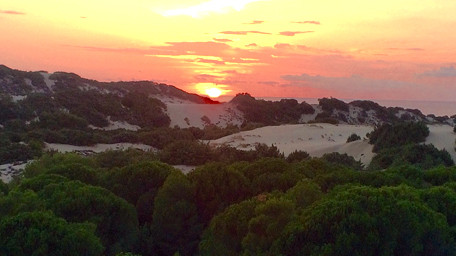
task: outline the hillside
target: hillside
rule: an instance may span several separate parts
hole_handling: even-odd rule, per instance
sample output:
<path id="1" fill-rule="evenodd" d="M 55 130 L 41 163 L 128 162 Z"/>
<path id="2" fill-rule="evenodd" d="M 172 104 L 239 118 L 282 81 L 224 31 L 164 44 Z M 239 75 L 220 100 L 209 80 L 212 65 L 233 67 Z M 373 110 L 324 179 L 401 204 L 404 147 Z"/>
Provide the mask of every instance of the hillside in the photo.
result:
<path id="1" fill-rule="evenodd" d="M 100 152 L 99 148 L 115 148 L 119 145 L 129 145 L 134 148 L 147 149 L 163 152 L 163 158 L 176 164 L 203 163 L 207 160 L 214 160 L 217 153 L 207 151 L 207 145 L 199 145 L 200 141 L 216 140 L 226 136 L 243 138 L 236 144 L 214 142 L 212 145 L 222 144 L 232 146 L 232 157 L 238 157 L 245 152 L 239 150 L 252 149 L 261 144 L 278 146 L 280 153 L 290 154 L 294 150 L 305 150 L 313 156 L 321 156 L 326 153 L 339 152 L 347 153 L 366 165 L 370 162 L 373 155 L 370 144 L 358 142 L 346 145 L 345 141 L 349 135 L 357 129 L 354 125 L 365 127 L 363 131 L 358 132 L 362 137 L 375 126 L 405 122 L 422 122 L 428 125 L 446 125 L 443 137 L 431 137 L 432 142 L 439 149 L 446 149 L 454 156 L 454 139 L 449 125 L 454 126 L 456 116 L 448 117 L 425 116 L 418 110 L 398 108 L 387 108 L 370 101 L 355 101 L 348 103 L 332 98 L 319 98 L 319 104 L 312 105 L 292 99 L 283 99 L 275 102 L 257 99 L 246 93 L 239 94 L 228 103 L 221 103 L 208 98 L 188 93 L 173 86 L 146 81 L 120 82 L 100 82 L 83 78 L 73 73 L 56 72 L 51 74 L 43 71 L 28 72 L 11 69 L 0 65 L 0 165 L 15 163 L 23 168 L 23 163 L 50 150 L 65 152 L 69 149 L 82 154 Z M 244 132 L 265 126 L 264 131 L 277 129 L 271 136 L 247 143 L 239 132 Z M 312 124 L 327 123 L 335 125 L 334 132 L 311 131 Z M 288 131 L 286 127 L 278 128 L 268 126 L 307 124 L 297 137 L 293 135 L 295 131 Z M 176 162 L 175 156 L 180 154 L 197 157 Z M 8 166 L 2 166 L 2 173 L 15 171 Z M 181 147 L 188 148 L 191 152 L 182 152 Z M 205 158 L 205 151 L 209 152 L 209 158 Z M 203 152 L 195 156 L 194 152 Z M 205 160 L 194 160 L 199 157 Z"/>

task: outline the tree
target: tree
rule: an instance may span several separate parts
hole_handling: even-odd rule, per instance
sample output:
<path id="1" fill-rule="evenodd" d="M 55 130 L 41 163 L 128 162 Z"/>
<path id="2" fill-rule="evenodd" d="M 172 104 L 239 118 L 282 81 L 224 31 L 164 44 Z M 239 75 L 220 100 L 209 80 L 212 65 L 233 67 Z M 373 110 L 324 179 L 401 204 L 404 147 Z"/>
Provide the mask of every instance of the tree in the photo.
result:
<path id="1" fill-rule="evenodd" d="M 118 196 L 126 200 L 131 204 L 136 206 L 138 216 L 140 224 L 147 222 L 151 223 L 154 206 L 154 200 L 159 188 L 163 185 L 168 175 L 175 169 L 170 166 L 160 162 L 154 161 L 142 161 L 144 162 L 133 163 L 122 168 L 117 168 L 104 172 L 102 186 L 108 189 Z"/>
<path id="2" fill-rule="evenodd" d="M 248 231 L 242 241 L 242 246 L 244 250 L 243 255 L 271 255 L 268 251 L 274 242 L 281 234 L 284 229 L 293 217 L 294 213 L 294 206 L 291 201 L 283 198 L 271 198 L 263 204 L 258 205 L 255 209 L 255 216 L 248 221 Z"/>
<path id="3" fill-rule="evenodd" d="M 93 256 L 102 255 L 103 248 L 98 237 L 94 235 L 95 225 L 86 223 L 82 224 L 76 223 L 69 223 L 63 219 L 55 216 L 50 212 L 28 212 L 22 213 L 15 216 L 2 219 L 0 223 L 0 254 L 7 256 L 27 256 L 31 255 L 42 256 L 61 256 L 59 255 L 78 256 L 82 255 L 89 256 Z"/>
<path id="4" fill-rule="evenodd" d="M 255 199 L 250 199 L 237 204 L 234 204 L 230 206 L 224 211 L 212 219 L 210 225 L 204 233 L 202 240 L 199 245 L 200 255 L 204 256 L 219 255 L 223 255 L 232 256 L 241 255 L 242 251 L 242 240 L 248 232 L 248 225 L 249 221 L 255 214 L 255 209 L 261 202 Z"/>
<path id="5" fill-rule="evenodd" d="M 443 215 L 434 211 L 420 199 L 418 191 L 407 186 L 387 187 L 377 189 L 359 186 L 346 186 L 338 189 L 328 196 L 314 204 L 304 211 L 299 221 L 276 243 L 275 252 L 284 255 L 380 255 L 421 255 L 455 255 L 454 248 L 455 244 L 450 234 L 451 229 Z"/>
<path id="6" fill-rule="evenodd" d="M 235 169 L 219 163 L 215 163 L 211 164 L 207 164 L 197 169 L 189 174 L 188 177 L 194 186 L 196 191 L 195 196 L 199 214 L 202 221 L 205 224 L 209 222 L 215 214 L 221 211 L 233 203 L 237 203 L 247 198 L 250 194 L 248 181 L 242 173 Z"/>
<path id="7" fill-rule="evenodd" d="M 172 173 L 166 178 L 165 182 L 158 192 L 155 200 L 154 207 L 152 228 L 153 232 L 153 240 L 156 244 L 160 255 L 172 255 L 177 252 L 183 255 L 193 255 L 198 247 L 199 237 L 201 230 L 201 226 L 198 222 L 197 209 L 195 203 L 195 192 L 194 188 L 188 179 L 181 173 L 176 171 Z"/>
<path id="8" fill-rule="evenodd" d="M 45 201 L 46 208 L 52 210 L 56 215 L 65 219 L 70 222 L 90 222 L 96 224 L 96 233 L 100 238 L 103 244 L 106 248 L 106 255 L 114 255 L 119 252 L 124 251 L 131 251 L 136 249 L 139 230 L 136 213 L 133 207 L 124 200 L 116 196 L 109 191 L 99 187 L 90 186 L 77 181 L 71 181 L 54 184 L 49 184 L 37 193 L 41 199 Z"/>
<path id="9" fill-rule="evenodd" d="M 296 162 L 300 162 L 301 161 L 309 158 L 310 156 L 307 152 L 299 150 L 295 150 L 287 156 L 286 160 L 290 163 Z"/>

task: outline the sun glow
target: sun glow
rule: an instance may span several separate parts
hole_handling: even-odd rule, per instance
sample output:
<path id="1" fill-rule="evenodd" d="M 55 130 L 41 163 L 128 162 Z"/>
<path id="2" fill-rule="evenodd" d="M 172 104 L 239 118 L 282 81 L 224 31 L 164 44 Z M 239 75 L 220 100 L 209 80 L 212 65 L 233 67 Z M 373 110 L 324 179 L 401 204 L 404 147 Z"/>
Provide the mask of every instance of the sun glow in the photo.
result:
<path id="1" fill-rule="evenodd" d="M 212 88 L 206 89 L 205 93 L 210 97 L 212 98 L 216 98 L 220 96 L 222 94 L 222 90 L 219 89 L 214 87 L 215 88 Z"/>
<path id="2" fill-rule="evenodd" d="M 252 2 L 262 1 L 260 0 L 209 0 L 211 1 L 204 2 L 200 4 L 192 6 L 186 8 L 178 9 L 167 10 L 161 13 L 164 17 L 172 16 L 176 16 L 185 15 L 190 16 L 196 18 L 211 12 L 222 12 L 228 9 L 233 9 L 237 11 L 240 11 L 246 7 L 244 6 Z"/>

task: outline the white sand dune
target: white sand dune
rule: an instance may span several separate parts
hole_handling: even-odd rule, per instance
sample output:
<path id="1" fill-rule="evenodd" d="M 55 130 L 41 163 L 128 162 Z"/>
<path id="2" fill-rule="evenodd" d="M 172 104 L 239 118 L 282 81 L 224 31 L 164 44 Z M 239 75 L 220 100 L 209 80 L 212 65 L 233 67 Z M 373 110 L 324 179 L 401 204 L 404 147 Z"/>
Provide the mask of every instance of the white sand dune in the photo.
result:
<path id="1" fill-rule="evenodd" d="M 432 144 L 438 149 L 443 150 L 441 149 L 446 149 L 449 153 L 454 161 L 456 162 L 456 155 L 455 146 L 456 135 L 453 131 L 453 127 L 449 125 L 429 125 L 428 128 L 429 126 L 430 133 L 426 140 L 425 144 Z"/>
<path id="2" fill-rule="evenodd" d="M 319 157 L 326 153 L 336 152 L 345 153 L 361 161 L 364 165 L 368 165 L 375 154 L 372 151 L 373 146 L 368 143 L 366 139 L 349 143 L 346 143 L 347 138 L 353 133 L 358 134 L 361 138 L 365 138 L 367 133 L 372 131 L 374 127 L 368 126 L 339 124 L 341 125 L 321 124 L 299 124 L 297 125 L 288 125 L 264 127 L 249 131 L 242 132 L 221 138 L 210 142 L 210 144 L 215 146 L 225 144 L 244 150 L 249 150 L 254 148 L 256 144 L 263 143 L 270 146 L 274 145 L 287 156 L 287 155 L 296 150 L 300 150 L 308 152 L 312 156 Z"/>
<path id="3" fill-rule="evenodd" d="M 196 127 L 203 128 L 208 124 L 214 124 L 221 127 L 225 127 L 229 124 L 240 125 L 243 121 L 243 115 L 235 106 L 229 103 L 215 104 L 178 103 L 171 103 L 167 102 L 167 112 L 171 120 L 170 128 L 171 127 L 177 126 L 181 128 Z M 207 119 L 202 117 L 207 117 Z"/>

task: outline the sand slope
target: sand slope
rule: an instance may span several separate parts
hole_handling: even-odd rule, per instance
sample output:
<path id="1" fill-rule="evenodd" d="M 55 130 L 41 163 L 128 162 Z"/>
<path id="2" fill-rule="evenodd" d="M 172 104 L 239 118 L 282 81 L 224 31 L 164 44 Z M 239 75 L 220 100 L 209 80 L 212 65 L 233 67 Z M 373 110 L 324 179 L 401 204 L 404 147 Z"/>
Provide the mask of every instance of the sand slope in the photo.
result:
<path id="1" fill-rule="evenodd" d="M 170 128 L 171 127 L 177 126 L 181 128 L 195 127 L 204 128 L 205 125 L 209 124 L 207 121 L 221 127 L 225 127 L 229 124 L 240 125 L 243 121 L 243 114 L 233 105 L 229 103 L 215 104 L 178 103 L 171 103 L 167 102 L 167 113 L 171 120 Z M 207 117 L 206 121 L 201 118 Z"/>
<path id="2" fill-rule="evenodd" d="M 321 124 L 299 124 L 297 125 L 288 125 L 264 127 L 250 131 L 243 132 L 224 137 L 210 142 L 210 144 L 215 146 L 225 144 L 245 150 L 249 150 L 254 148 L 256 144 L 262 143 L 277 146 L 280 151 L 287 155 L 296 150 L 300 150 L 308 152 L 312 156 L 319 157 L 326 153 L 336 152 L 345 153 L 361 161 L 364 165 L 368 165 L 375 154 L 372 151 L 373 146 L 368 144 L 367 140 L 362 140 L 349 143 L 346 143 L 347 138 L 353 133 L 358 134 L 361 138 L 365 138 L 366 134 L 374 129 L 370 126 L 339 124 L 341 125 Z"/>
<path id="3" fill-rule="evenodd" d="M 453 131 L 453 127 L 449 125 L 429 125 L 428 128 L 429 126 L 430 133 L 426 140 L 425 144 L 432 144 L 438 149 L 443 150 L 441 149 L 446 149 L 449 153 L 454 161 L 456 162 L 456 156 L 455 145 L 456 135 Z"/>

